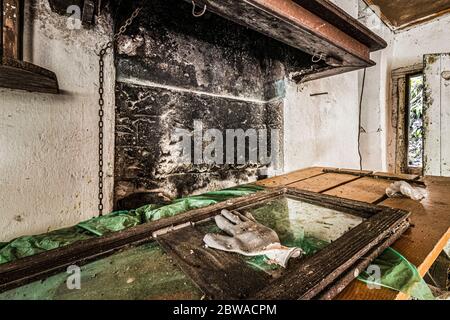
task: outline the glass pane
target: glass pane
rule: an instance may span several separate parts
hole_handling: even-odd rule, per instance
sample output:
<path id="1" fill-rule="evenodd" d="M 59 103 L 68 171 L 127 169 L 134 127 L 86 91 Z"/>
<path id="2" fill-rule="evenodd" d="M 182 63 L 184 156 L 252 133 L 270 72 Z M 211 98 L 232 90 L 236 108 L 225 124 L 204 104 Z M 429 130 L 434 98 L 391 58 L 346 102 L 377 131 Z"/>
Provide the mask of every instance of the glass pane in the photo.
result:
<path id="1" fill-rule="evenodd" d="M 20 37 L 19 33 L 20 17 L 20 6 L 19 8 L 20 0 L 3 0 L 3 54 L 8 57 L 19 59 L 19 41 Z"/>
<path id="2" fill-rule="evenodd" d="M 423 106 L 423 89 L 424 91 L 423 74 L 409 78 L 409 96 L 408 133 L 408 166 L 415 168 L 422 168 L 423 164 L 423 138 L 424 130 L 423 123 L 424 119 Z"/>
<path id="3" fill-rule="evenodd" d="M 22 299 L 31 300 L 74 300 L 97 299 L 120 299 L 124 300 L 145 299 L 199 299 L 204 295 L 185 274 L 176 266 L 172 260 L 160 247 L 157 243 L 150 243 L 141 246 L 129 249 L 91 263 L 81 267 L 81 290 L 69 289 L 66 282 L 71 280 L 71 274 L 64 272 L 48 278 L 43 281 L 38 281 L 0 294 L 0 300 Z"/>
<path id="4" fill-rule="evenodd" d="M 343 212 L 315 205 L 288 197 L 281 197 L 245 210 L 252 214 L 258 222 L 276 231 L 283 245 L 301 247 L 308 254 L 313 254 L 328 244 L 336 240 L 353 228 L 363 222 L 363 219 Z"/>

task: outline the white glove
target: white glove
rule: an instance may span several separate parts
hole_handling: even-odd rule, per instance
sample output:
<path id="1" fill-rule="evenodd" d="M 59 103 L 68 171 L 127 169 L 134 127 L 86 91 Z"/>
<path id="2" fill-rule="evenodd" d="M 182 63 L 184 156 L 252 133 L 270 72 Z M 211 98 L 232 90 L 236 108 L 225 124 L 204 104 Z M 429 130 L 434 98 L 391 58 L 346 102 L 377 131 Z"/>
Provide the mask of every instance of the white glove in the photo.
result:
<path id="1" fill-rule="evenodd" d="M 414 200 L 419 201 L 427 197 L 427 191 L 423 188 L 415 188 L 413 187 L 408 183 L 404 181 L 399 181 L 394 183 L 390 185 L 390 187 L 386 189 L 386 192 L 387 196 L 391 198 L 396 196 L 398 194 L 402 194 Z"/>
<path id="2" fill-rule="evenodd" d="M 249 213 L 247 217 L 237 212 L 234 214 L 227 210 L 222 210 L 221 215 L 216 216 L 215 220 L 218 227 L 231 236 L 230 237 L 217 234 L 206 234 L 203 240 L 208 247 L 224 251 L 237 253 L 247 256 L 253 256 L 266 255 L 272 262 L 280 265 L 285 268 L 288 262 L 291 257 L 296 258 L 301 256 L 303 252 L 300 248 L 289 248 L 281 245 L 279 238 L 276 232 L 256 222 L 254 218 Z"/>

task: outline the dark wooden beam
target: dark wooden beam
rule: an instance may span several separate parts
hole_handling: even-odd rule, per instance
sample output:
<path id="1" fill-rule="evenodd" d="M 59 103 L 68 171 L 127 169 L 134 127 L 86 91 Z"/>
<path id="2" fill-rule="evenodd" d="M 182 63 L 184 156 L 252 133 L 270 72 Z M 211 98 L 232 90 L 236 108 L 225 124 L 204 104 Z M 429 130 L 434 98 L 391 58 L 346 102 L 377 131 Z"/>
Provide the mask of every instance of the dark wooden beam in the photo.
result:
<path id="1" fill-rule="evenodd" d="M 314 70 L 309 74 L 301 77 L 303 81 L 313 80 L 330 75 L 372 66 L 375 64 L 370 60 L 370 52 L 388 46 L 384 41 L 340 9 L 326 1 L 308 1 L 307 2 L 287 0 L 197 0 L 196 4 L 201 8 L 206 5 L 207 10 L 240 24 L 255 30 L 316 57 L 321 56 L 330 67 L 323 70 Z"/>
<path id="2" fill-rule="evenodd" d="M 81 20 L 84 25 L 92 25 L 94 21 L 94 17 L 96 9 L 96 5 L 94 0 L 84 0 Z"/>
<path id="3" fill-rule="evenodd" d="M 397 231 L 393 231 L 392 235 L 388 237 L 379 245 L 372 249 L 365 255 L 360 259 L 347 271 L 343 274 L 335 281 L 331 285 L 327 287 L 320 293 L 314 299 L 323 300 L 331 300 L 335 298 L 340 293 L 363 271 L 367 269 L 374 260 L 378 257 L 387 249 L 399 239 L 402 235 L 409 227 L 409 223 L 405 223 L 399 227 Z"/>
<path id="4" fill-rule="evenodd" d="M 3 0 L 0 0 L 0 14 L 1 12 L 0 21 L 0 61 L 2 60 L 3 54 Z"/>
<path id="5" fill-rule="evenodd" d="M 59 92 L 57 77 L 53 72 L 30 63 L 19 60 L 3 57 L 0 62 L 0 87 L 22 90 L 33 92 L 51 93 L 55 94 Z"/>
<path id="6" fill-rule="evenodd" d="M 386 48 L 387 44 L 386 41 L 377 35 L 343 10 L 328 0 L 292 0 L 311 12 L 321 17 L 321 18 L 337 27 L 368 47 L 372 52 Z"/>

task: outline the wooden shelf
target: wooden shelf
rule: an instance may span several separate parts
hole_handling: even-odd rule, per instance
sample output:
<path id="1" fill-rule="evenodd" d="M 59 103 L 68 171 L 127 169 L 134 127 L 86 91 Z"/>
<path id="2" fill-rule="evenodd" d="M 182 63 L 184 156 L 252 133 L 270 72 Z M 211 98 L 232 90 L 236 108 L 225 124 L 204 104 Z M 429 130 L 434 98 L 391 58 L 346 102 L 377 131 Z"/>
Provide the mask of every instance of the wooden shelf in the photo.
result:
<path id="1" fill-rule="evenodd" d="M 14 89 L 24 90 L 34 92 L 50 93 L 55 94 L 59 93 L 59 88 L 57 78 L 53 72 L 30 63 L 9 58 L 3 57 L 0 64 L 0 87 Z"/>
<path id="2" fill-rule="evenodd" d="M 294 80 L 299 81 L 307 81 L 376 65 L 370 58 L 371 52 L 385 48 L 387 44 L 385 41 L 342 10 L 328 1 L 321 0 L 197 0 L 195 2 L 200 9 L 205 5 L 207 10 L 298 49 L 316 57 L 322 57 L 320 64 L 316 63 L 315 68 L 301 72 Z"/>

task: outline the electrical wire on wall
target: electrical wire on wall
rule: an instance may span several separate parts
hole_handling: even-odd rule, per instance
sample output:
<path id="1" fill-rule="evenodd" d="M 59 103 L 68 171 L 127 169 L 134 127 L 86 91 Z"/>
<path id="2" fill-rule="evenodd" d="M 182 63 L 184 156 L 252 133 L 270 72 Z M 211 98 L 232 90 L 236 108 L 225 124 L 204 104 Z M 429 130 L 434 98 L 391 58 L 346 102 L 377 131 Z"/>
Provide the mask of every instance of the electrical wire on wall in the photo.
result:
<path id="1" fill-rule="evenodd" d="M 363 168 L 363 160 L 361 150 L 361 144 L 360 139 L 361 141 L 362 123 L 362 105 L 364 93 L 365 84 L 366 76 L 366 72 L 367 68 L 364 68 L 362 86 L 361 90 L 361 94 L 359 106 L 359 113 L 358 132 L 358 152 L 360 164 L 360 169 L 362 172 Z"/>

